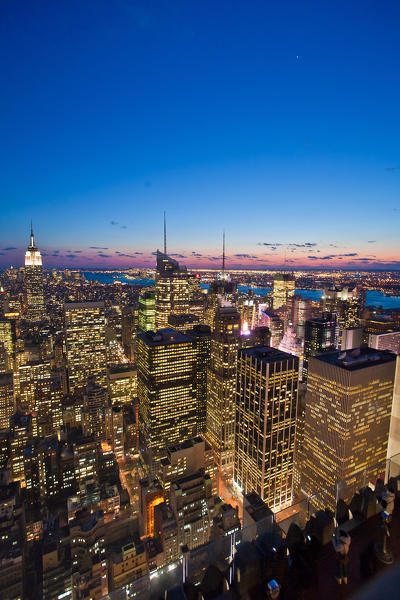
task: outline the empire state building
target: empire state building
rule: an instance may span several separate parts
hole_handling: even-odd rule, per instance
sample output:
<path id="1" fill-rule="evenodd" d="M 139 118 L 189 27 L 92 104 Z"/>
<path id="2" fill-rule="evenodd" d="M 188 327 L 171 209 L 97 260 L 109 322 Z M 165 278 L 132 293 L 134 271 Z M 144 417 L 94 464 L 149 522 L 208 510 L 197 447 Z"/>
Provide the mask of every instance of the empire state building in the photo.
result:
<path id="1" fill-rule="evenodd" d="M 32 225 L 31 227 L 30 244 L 25 254 L 25 262 L 24 277 L 26 292 L 26 305 L 25 320 L 32 322 L 39 322 L 45 319 L 45 310 L 43 286 L 43 279 L 42 258 L 39 250 L 35 244 Z"/>

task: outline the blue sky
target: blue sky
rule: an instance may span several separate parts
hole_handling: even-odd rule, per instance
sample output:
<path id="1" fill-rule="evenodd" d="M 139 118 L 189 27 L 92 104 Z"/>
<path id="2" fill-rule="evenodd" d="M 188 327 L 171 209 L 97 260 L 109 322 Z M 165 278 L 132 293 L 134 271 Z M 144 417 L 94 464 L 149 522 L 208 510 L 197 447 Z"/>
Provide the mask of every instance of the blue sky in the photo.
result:
<path id="1" fill-rule="evenodd" d="M 285 254 L 288 264 L 318 266 L 399 266 L 398 237 L 400 221 L 400 68 L 400 4 L 394 1 L 316 2 L 229 1 L 167 1 L 99 0 L 95 2 L 3 0 L 0 10 L 0 138 L 1 184 L 0 265 L 21 264 L 32 217 L 45 265 L 108 266 L 154 263 L 153 250 L 162 244 L 162 211 L 168 210 L 168 249 L 190 265 L 212 265 L 220 255 L 221 230 L 226 229 L 229 265 L 269 266 L 282 264 Z"/>

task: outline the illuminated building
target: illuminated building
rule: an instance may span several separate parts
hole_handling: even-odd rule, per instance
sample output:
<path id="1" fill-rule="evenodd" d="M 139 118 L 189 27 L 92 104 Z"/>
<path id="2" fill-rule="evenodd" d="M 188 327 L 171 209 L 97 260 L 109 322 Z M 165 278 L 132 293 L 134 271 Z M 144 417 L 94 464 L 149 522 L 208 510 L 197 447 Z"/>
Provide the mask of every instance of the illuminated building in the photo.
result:
<path id="1" fill-rule="evenodd" d="M 396 371 L 395 376 L 393 398 L 390 428 L 388 445 L 387 456 L 389 458 L 400 454 L 400 357 L 397 355 L 396 364 Z"/>
<path id="2" fill-rule="evenodd" d="M 211 358 L 207 382 L 208 391 L 207 398 L 207 438 L 213 450 L 216 463 L 220 471 L 231 477 L 233 468 L 235 424 L 235 402 L 237 355 L 240 331 L 240 315 L 234 307 L 225 306 L 218 308 L 215 319 L 215 328 L 211 337 Z"/>
<path id="3" fill-rule="evenodd" d="M 11 372 L 14 367 L 15 343 L 15 323 L 12 319 L 0 318 L 0 373 L 4 373 Z"/>
<path id="4" fill-rule="evenodd" d="M 14 394 L 13 375 L 11 374 L 0 374 L 0 429 L 10 429 L 10 417 L 14 414 L 15 410 Z"/>
<path id="5" fill-rule="evenodd" d="M 36 386 L 34 394 L 34 410 L 37 416 L 36 425 L 36 430 L 33 434 L 43 437 L 55 434 L 59 431 L 62 425 L 62 417 L 61 402 L 63 395 L 63 391 L 60 379 L 53 377 L 51 378 L 38 380 Z"/>
<path id="6" fill-rule="evenodd" d="M 157 250 L 156 288 L 155 295 L 155 327 L 158 329 L 168 327 L 168 317 L 172 314 L 185 314 L 189 312 L 190 302 L 190 287 L 188 274 L 185 266 L 180 266 L 178 262 Z"/>
<path id="7" fill-rule="evenodd" d="M 353 328 L 342 329 L 340 332 L 341 336 L 340 345 L 341 350 L 353 349 L 361 346 L 362 342 L 363 332 L 363 327 L 357 327 Z M 370 343 L 370 347 L 372 347 Z"/>
<path id="8" fill-rule="evenodd" d="M 113 365 L 108 368 L 108 382 L 110 395 L 112 404 L 132 404 L 133 399 L 137 397 L 137 370 L 135 365 L 131 363 L 124 363 L 126 364 Z"/>
<path id="9" fill-rule="evenodd" d="M 173 314 L 168 317 L 168 326 L 181 332 L 186 333 L 192 328 L 197 325 L 199 325 L 199 318 L 197 315 L 189 314 Z"/>
<path id="10" fill-rule="evenodd" d="M 112 426 L 112 447 L 115 457 L 119 461 L 124 459 L 124 436 L 123 415 L 122 406 L 114 405 L 111 410 Z"/>
<path id="11" fill-rule="evenodd" d="M 93 375 L 100 386 L 106 385 L 106 368 L 107 364 L 105 334 L 105 315 L 103 302 L 83 302 L 79 303 L 64 303 L 66 334 L 66 344 L 68 368 L 69 388 L 72 393 L 76 388 L 85 386 L 89 375 Z"/>
<path id="12" fill-rule="evenodd" d="M 193 474 L 202 469 L 210 476 L 213 496 L 217 494 L 217 470 L 212 455 L 211 449 L 208 444 L 202 437 L 198 436 L 167 448 L 167 456 L 160 461 L 159 472 L 159 480 L 167 497 L 171 486 L 171 483 L 187 475 Z"/>
<path id="13" fill-rule="evenodd" d="M 178 534 L 178 525 L 171 507 L 165 502 L 155 505 L 154 514 L 154 531 L 156 539 L 159 541 L 162 547 L 163 559 L 163 565 L 169 565 L 179 559 L 181 555 L 180 546 L 180 542 Z"/>
<path id="14" fill-rule="evenodd" d="M 273 291 L 273 310 L 279 309 L 279 308 L 287 306 L 288 299 L 295 294 L 295 279 L 294 275 L 287 273 L 279 273 L 274 276 Z"/>
<path id="15" fill-rule="evenodd" d="M 170 505 L 174 514 L 178 527 L 178 536 L 181 545 L 185 545 L 190 549 L 198 547 L 209 542 L 210 538 L 210 531 L 212 520 L 212 511 L 214 504 L 212 496 L 212 487 L 210 477 L 201 470 L 199 472 L 180 478 L 171 484 L 170 493 Z"/>
<path id="16" fill-rule="evenodd" d="M 75 477 L 77 484 L 84 482 L 89 479 L 98 479 L 99 463 L 98 457 L 99 451 L 99 443 L 91 438 L 83 438 L 73 444 L 73 452 Z"/>
<path id="17" fill-rule="evenodd" d="M 197 416 L 197 433 L 204 433 L 206 429 L 207 391 L 207 377 L 211 356 L 211 329 L 206 325 L 196 325 L 186 333 L 194 339 L 197 353 L 196 378 Z"/>
<path id="18" fill-rule="evenodd" d="M 155 292 L 149 291 L 145 291 L 140 294 L 139 299 L 138 319 L 139 329 L 142 332 L 155 330 L 155 315 L 156 311 L 155 306 Z"/>
<path id="19" fill-rule="evenodd" d="M 148 574 L 149 571 L 147 562 L 145 549 L 142 543 L 137 543 L 127 540 L 125 545 L 119 545 L 119 550 L 114 550 L 109 558 L 110 572 L 110 583 L 111 591 L 122 587 Z"/>
<path id="20" fill-rule="evenodd" d="M 138 325 L 138 311 L 136 306 L 124 306 L 122 310 L 122 343 L 125 353 L 129 358 L 130 361 L 134 360 L 134 353 L 136 336 Z"/>
<path id="21" fill-rule="evenodd" d="M 268 347 L 254 347 L 240 350 L 238 356 L 238 371 L 236 405 L 236 425 L 234 479 L 235 483 L 245 494 L 254 491 L 267 503 L 270 508 L 277 509 L 288 504 L 292 500 L 293 471 L 297 402 L 298 386 L 298 358 L 284 352 Z"/>
<path id="22" fill-rule="evenodd" d="M 338 317 L 338 322 L 340 327 L 345 329 L 358 327 L 360 323 L 360 315 L 365 303 L 365 292 L 360 287 L 350 286 L 340 287 L 335 286 L 328 288 L 324 288 L 324 293 L 321 300 L 322 312 L 336 313 Z"/>
<path id="23" fill-rule="evenodd" d="M 346 481 L 340 488 L 340 497 L 349 502 L 355 491 L 377 477 L 378 473 L 385 473 L 395 371 L 395 355 L 389 352 L 366 348 L 342 352 L 333 352 L 310 358 L 305 411 L 304 441 L 301 456 L 301 491 L 309 495 L 325 490 L 318 500 L 320 506 L 334 509 L 337 495 L 336 483 Z"/>
<path id="24" fill-rule="evenodd" d="M 323 313 L 322 317 L 308 320 L 305 325 L 304 351 L 303 374 L 303 380 L 307 380 L 308 374 L 308 365 L 310 357 L 316 356 L 325 352 L 334 351 L 337 347 L 337 321 L 336 314 L 332 313 Z"/>
<path id="25" fill-rule="evenodd" d="M 24 317 L 27 321 L 34 322 L 39 322 L 45 319 L 45 309 L 43 285 L 43 279 L 42 258 L 39 250 L 35 245 L 33 230 L 31 226 L 30 244 L 26 252 L 25 257 L 24 279 L 26 292 L 26 309 Z"/>
<path id="26" fill-rule="evenodd" d="M 281 342 L 279 346 L 279 350 L 298 357 L 299 359 L 299 376 L 300 380 L 302 379 L 303 361 L 303 345 L 302 341 L 298 338 L 294 329 L 292 326 L 288 326 L 283 337 Z"/>
<path id="27" fill-rule="evenodd" d="M 28 444 L 28 442 L 32 437 L 32 416 L 28 414 L 16 412 L 10 419 L 10 447 L 11 473 L 12 481 L 20 481 L 21 487 L 25 487 L 26 483 L 25 477 L 24 458 L 25 450 Z"/>
<path id="28" fill-rule="evenodd" d="M 301 339 L 304 338 L 305 330 L 305 322 L 312 317 L 312 304 L 310 299 L 303 298 L 297 294 L 288 298 L 287 303 L 287 324 L 295 329 L 297 337 Z"/>
<path id="29" fill-rule="evenodd" d="M 164 502 L 164 492 L 161 485 L 156 478 L 148 477 L 140 480 L 139 483 L 139 526 L 141 535 L 147 537 L 154 536 L 154 512 L 155 506 Z"/>
<path id="30" fill-rule="evenodd" d="M 138 355 L 138 379 L 139 421 L 141 437 L 145 449 L 148 462 L 154 463 L 166 456 L 166 447 L 193 436 L 197 430 L 197 384 L 196 380 L 197 354 L 196 344 L 193 338 L 172 329 L 162 329 L 156 333 L 150 332 L 139 334 L 137 347 Z"/>
<path id="31" fill-rule="evenodd" d="M 108 594 L 108 574 L 105 543 L 105 533 L 104 520 L 102 511 L 91 513 L 85 509 L 78 511 L 75 519 L 69 523 L 72 569 L 72 579 L 73 599 L 90 598 L 90 600 L 99 600 Z"/>
<path id="32" fill-rule="evenodd" d="M 234 507 L 229 504 L 222 504 L 222 505 L 213 521 L 212 526 L 211 539 L 214 540 L 226 536 L 230 536 L 241 529 L 241 525 L 238 513 L 238 506 Z"/>
<path id="33" fill-rule="evenodd" d="M 369 347 L 381 350 L 389 350 L 393 352 L 397 355 L 400 354 L 400 331 L 393 332 L 378 334 L 369 334 Z"/>
<path id="34" fill-rule="evenodd" d="M 105 441 L 108 437 L 107 425 L 109 424 L 110 412 L 109 395 L 107 389 L 97 384 L 94 377 L 89 377 L 87 384 L 84 390 L 83 399 L 82 424 L 84 436 L 91 436 L 100 441 Z"/>
<path id="35" fill-rule="evenodd" d="M 205 313 L 205 307 L 206 297 L 201 287 L 200 282 L 200 274 L 195 274 L 193 275 L 188 275 L 189 291 L 190 301 L 189 310 L 189 314 L 197 317 L 199 323 L 204 323 Z"/>
<path id="36" fill-rule="evenodd" d="M 16 372 L 14 381 L 16 398 L 19 404 L 30 411 L 35 411 L 39 392 L 38 387 L 39 383 L 45 380 L 48 382 L 48 388 L 51 377 L 50 361 L 30 361 L 26 364 L 19 366 Z"/>
<path id="37" fill-rule="evenodd" d="M 266 309 L 262 309 L 260 313 L 259 323 L 263 327 L 268 327 L 270 334 L 270 346 L 274 348 L 278 348 L 283 338 L 284 332 L 284 324 L 282 320 L 276 315 Z"/>

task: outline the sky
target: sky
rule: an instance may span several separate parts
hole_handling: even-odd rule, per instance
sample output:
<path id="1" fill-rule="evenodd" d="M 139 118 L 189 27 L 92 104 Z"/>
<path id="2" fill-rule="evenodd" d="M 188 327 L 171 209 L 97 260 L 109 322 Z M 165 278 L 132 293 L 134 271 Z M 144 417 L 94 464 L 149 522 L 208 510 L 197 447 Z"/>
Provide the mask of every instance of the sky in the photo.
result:
<path id="1" fill-rule="evenodd" d="M 220 265 L 223 229 L 226 233 L 227 266 L 233 268 L 305 267 L 400 268 L 399 237 L 400 219 L 400 3 L 396 0 L 313 1 L 231 0 L 97 0 L 91 3 L 80 0 L 1 0 L 0 9 L 0 267 L 22 266 L 32 218 L 37 245 L 42 250 L 44 267 L 106 267 L 154 266 L 154 250 L 163 245 L 163 210 L 167 211 L 168 251 L 191 268 Z"/>

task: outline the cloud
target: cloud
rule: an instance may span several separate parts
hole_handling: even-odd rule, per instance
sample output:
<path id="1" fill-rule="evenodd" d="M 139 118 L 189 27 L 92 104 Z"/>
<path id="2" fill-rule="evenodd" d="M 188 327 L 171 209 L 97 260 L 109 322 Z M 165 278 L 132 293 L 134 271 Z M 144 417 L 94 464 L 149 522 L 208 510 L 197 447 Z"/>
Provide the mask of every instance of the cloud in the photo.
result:
<path id="1" fill-rule="evenodd" d="M 98 253 L 98 256 L 103 258 L 107 258 L 112 256 L 111 255 L 102 253 Z"/>
<path id="2" fill-rule="evenodd" d="M 74 250 L 73 252 L 76 254 L 82 253 L 82 250 Z"/>
<path id="3" fill-rule="evenodd" d="M 199 253 L 192 251 L 192 255 L 195 257 L 202 257 L 203 255 Z"/>
<path id="4" fill-rule="evenodd" d="M 116 226 L 120 224 L 119 223 L 115 221 L 111 220 L 110 223 L 112 226 Z"/>
<path id="5" fill-rule="evenodd" d="M 392 172 L 391 173 L 398 171 L 400 171 L 400 166 L 396 166 L 394 167 L 387 167 L 384 169 L 388 172 Z"/>
<path id="6" fill-rule="evenodd" d="M 127 226 L 125 225 L 121 225 L 120 228 L 123 229 L 127 229 Z"/>
<path id="7" fill-rule="evenodd" d="M 141 255 L 144 253 L 142 252 L 137 251 L 133 253 L 136 255 Z"/>
<path id="8" fill-rule="evenodd" d="M 366 243 L 373 244 L 371 243 L 376 243 L 376 240 L 370 240 Z"/>
<path id="9" fill-rule="evenodd" d="M 7 247 L 2 249 L 4 251 L 10 251 L 18 249 L 15 247 Z"/>
<path id="10" fill-rule="evenodd" d="M 4 252 L 0 252 L 0 255 L 5 255 L 5 253 Z"/>
<path id="11" fill-rule="evenodd" d="M 68 258 L 73 259 L 77 258 L 75 254 L 65 254 L 64 257 Z"/>
<path id="12" fill-rule="evenodd" d="M 126 257 L 135 258 L 135 256 L 133 255 L 123 253 L 119 252 L 117 252 L 118 256 L 122 257 Z"/>
<path id="13" fill-rule="evenodd" d="M 282 246 L 300 248 L 308 248 L 317 246 L 317 243 L 310 242 L 306 242 L 301 244 L 297 243 L 276 243 L 262 242 L 258 242 L 257 245 L 273 247 L 274 250 L 278 247 Z"/>
<path id="14" fill-rule="evenodd" d="M 234 254 L 234 257 L 245 258 L 254 259 L 258 257 L 247 254 Z"/>
<path id="15" fill-rule="evenodd" d="M 92 249 L 101 250 L 107 250 L 110 248 L 104 247 L 91 246 L 88 248 Z"/>
<path id="16" fill-rule="evenodd" d="M 169 254 L 169 256 L 174 257 L 183 258 L 187 258 L 184 255 L 175 253 L 176 254 Z"/>
<path id="17" fill-rule="evenodd" d="M 58 249 L 52 251 L 54 252 L 52 253 L 56 254 L 60 253 L 60 250 L 56 250 Z"/>
<path id="18" fill-rule="evenodd" d="M 356 253 L 348 253 L 344 254 L 333 254 L 319 257 L 313 256 L 306 257 L 312 260 L 326 260 L 337 259 L 341 259 L 344 257 L 353 257 L 359 255 Z"/>

